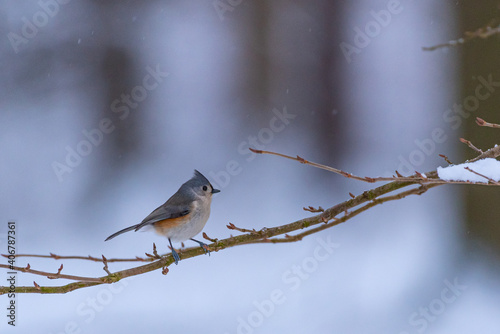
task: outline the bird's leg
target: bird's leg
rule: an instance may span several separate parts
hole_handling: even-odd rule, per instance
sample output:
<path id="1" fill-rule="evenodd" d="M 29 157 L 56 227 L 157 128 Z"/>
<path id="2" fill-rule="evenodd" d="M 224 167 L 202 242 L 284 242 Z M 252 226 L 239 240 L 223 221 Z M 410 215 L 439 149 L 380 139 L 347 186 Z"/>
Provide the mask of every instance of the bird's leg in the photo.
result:
<path id="1" fill-rule="evenodd" d="M 210 251 L 208 245 L 202 242 L 192 238 L 189 239 L 193 241 L 198 242 L 200 246 L 205 252 L 206 255 L 207 253 L 210 257 Z"/>
<path id="2" fill-rule="evenodd" d="M 172 252 L 172 255 L 174 259 L 176 265 L 177 265 L 179 260 L 180 260 L 180 258 L 178 254 L 175 250 L 173 246 L 172 245 L 170 238 L 168 238 L 168 242 L 169 241 Z"/>

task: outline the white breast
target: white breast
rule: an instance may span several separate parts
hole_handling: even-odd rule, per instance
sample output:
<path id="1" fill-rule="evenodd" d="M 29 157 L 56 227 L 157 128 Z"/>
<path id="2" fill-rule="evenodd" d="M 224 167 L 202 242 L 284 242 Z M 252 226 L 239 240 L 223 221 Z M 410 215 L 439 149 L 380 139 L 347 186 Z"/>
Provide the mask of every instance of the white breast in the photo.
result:
<path id="1" fill-rule="evenodd" d="M 211 197 L 201 197 L 193 203 L 191 214 L 191 218 L 189 222 L 180 226 L 175 227 L 169 230 L 165 235 L 165 236 L 173 241 L 181 242 L 192 238 L 202 231 L 210 215 Z"/>

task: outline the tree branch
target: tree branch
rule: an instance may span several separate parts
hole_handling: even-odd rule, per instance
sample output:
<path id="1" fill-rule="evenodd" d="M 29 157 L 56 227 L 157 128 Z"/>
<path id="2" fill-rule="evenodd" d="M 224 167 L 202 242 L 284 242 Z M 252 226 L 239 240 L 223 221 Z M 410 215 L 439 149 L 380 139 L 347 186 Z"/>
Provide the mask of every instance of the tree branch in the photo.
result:
<path id="1" fill-rule="evenodd" d="M 401 199 L 411 195 L 421 195 L 431 188 L 445 184 L 473 184 L 498 186 L 499 182 L 468 168 L 471 172 L 481 176 L 488 182 L 480 183 L 474 183 L 467 181 L 447 181 L 439 179 L 436 170 L 423 174 L 416 172 L 413 176 L 403 177 L 396 171 L 397 176 L 389 177 L 359 177 L 331 167 L 308 161 L 298 156 L 296 158 L 275 152 L 251 149 L 253 153 L 273 155 L 293 160 L 339 174 L 345 177 L 372 183 L 379 181 L 392 181 L 356 196 L 349 194 L 351 199 L 335 205 L 327 209 L 308 207 L 303 209 L 309 212 L 319 214 L 287 224 L 270 228 L 265 227 L 259 230 L 240 228 L 231 223 L 227 224 L 228 229 L 239 231 L 244 234 L 220 240 L 210 238 L 204 233 L 204 238 L 213 242 L 207 247 L 216 252 L 239 245 L 259 243 L 285 243 L 298 241 L 305 237 L 345 222 L 353 218 L 359 214 L 383 203 Z M 34 286 L 15 287 L 15 293 L 65 293 L 81 288 L 103 284 L 110 284 L 125 278 L 160 269 L 163 274 L 168 274 L 168 268 L 174 261 L 171 253 L 161 257 L 157 252 L 155 243 L 153 246 L 153 255 L 146 253 L 147 258 L 119 259 L 107 259 L 103 254 L 101 258 L 90 256 L 62 256 L 51 253 L 47 255 L 40 255 L 22 254 L 15 257 L 52 258 L 56 260 L 65 259 L 78 259 L 104 263 L 103 269 L 108 275 L 97 277 L 87 277 L 62 274 L 62 264 L 56 273 L 51 273 L 32 269 L 28 263 L 26 267 L 18 267 L 0 264 L 1 268 L 33 274 L 53 279 L 66 279 L 78 281 L 66 285 L 56 286 L 41 286 L 33 281 Z M 109 270 L 108 264 L 112 262 L 131 262 L 129 261 L 151 262 L 139 266 L 115 272 Z M 182 260 L 205 254 L 205 250 L 199 247 L 193 247 L 178 252 Z M 487 158 L 497 158 L 500 154 L 500 146 L 496 146 L 480 154 L 469 162 Z M 477 124 L 500 129 L 500 125 L 485 122 L 479 118 Z M 1 286 L 0 295 L 8 293 L 10 288 Z M 404 191 L 396 192 L 401 189 L 414 185 L 418 186 Z M 479 150 L 471 143 L 462 139 L 474 150 Z M 293 235 L 289 233 L 305 230 L 305 231 Z M 397 192 L 391 195 L 386 194 Z"/>
<path id="2" fill-rule="evenodd" d="M 217 251 L 233 247 L 238 245 L 249 244 L 269 239 L 275 236 L 286 234 L 330 221 L 340 214 L 363 203 L 372 201 L 380 196 L 407 186 L 413 183 L 409 182 L 392 182 L 371 190 L 345 202 L 336 205 L 317 215 L 280 226 L 269 228 L 264 228 L 260 230 L 220 240 L 208 245 L 211 250 Z M 138 275 L 169 266 L 173 263 L 173 256 L 169 254 L 160 259 L 144 265 L 120 271 L 100 277 L 80 277 L 80 281 L 61 286 L 29 287 L 16 287 L 16 293 L 64 293 L 85 287 L 108 283 L 114 283 L 124 278 Z M 351 218 L 373 206 L 381 203 L 386 200 L 380 199 L 379 202 L 373 202 L 365 208 L 361 208 L 352 212 L 346 216 L 337 220 L 331 224 L 322 226 L 321 230 L 334 226 Z M 179 253 L 181 259 L 186 259 L 205 254 L 204 250 L 199 247 L 193 247 L 185 250 Z M 43 276 L 48 276 L 53 274 L 15 266 L 14 270 L 30 273 Z M 0 287 L 0 295 L 9 292 L 9 287 Z M 58 278 L 74 279 L 79 276 L 61 275 Z M 9 265 L 0 265 L 0 267 L 9 268 Z"/>

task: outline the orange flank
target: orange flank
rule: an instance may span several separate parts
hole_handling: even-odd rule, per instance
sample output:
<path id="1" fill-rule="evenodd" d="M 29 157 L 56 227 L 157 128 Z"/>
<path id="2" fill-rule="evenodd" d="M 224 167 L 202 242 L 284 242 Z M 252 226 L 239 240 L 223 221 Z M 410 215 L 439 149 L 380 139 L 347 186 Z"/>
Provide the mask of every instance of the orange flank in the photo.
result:
<path id="1" fill-rule="evenodd" d="M 166 219 L 154 223 L 153 225 L 158 234 L 166 234 L 166 232 L 172 228 L 173 228 L 188 222 L 190 219 L 190 214 L 179 217 Z"/>

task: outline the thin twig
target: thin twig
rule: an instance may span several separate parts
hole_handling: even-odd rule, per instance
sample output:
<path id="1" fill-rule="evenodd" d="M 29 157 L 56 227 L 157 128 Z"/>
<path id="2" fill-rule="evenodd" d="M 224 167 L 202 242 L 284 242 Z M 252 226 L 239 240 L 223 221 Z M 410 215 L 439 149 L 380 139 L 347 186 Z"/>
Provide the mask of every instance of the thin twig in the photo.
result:
<path id="1" fill-rule="evenodd" d="M 47 277 L 48 278 L 59 278 L 79 281 L 86 282 L 101 282 L 103 281 L 99 278 L 85 277 L 81 276 L 69 275 L 61 274 L 59 270 L 58 273 L 52 273 L 31 269 L 31 267 L 28 263 L 27 267 L 20 267 L 0 264 L 0 268 L 4 268 L 13 271 L 18 271 Z M 0 295 L 1 293 L 3 287 L 0 287 Z"/>
<path id="2" fill-rule="evenodd" d="M 66 256 L 58 255 L 51 253 L 49 255 L 27 254 L 16 254 L 16 258 L 26 257 L 35 258 L 51 258 L 56 260 L 67 259 L 74 259 L 87 260 L 95 262 L 102 262 L 102 258 L 95 257 L 91 256 Z M 151 262 L 152 260 L 148 258 L 148 259 L 138 257 L 135 258 L 113 259 L 107 259 L 107 263 L 116 262 Z M 1 254 L 1 256 L 8 258 L 9 255 Z"/>
<path id="3" fill-rule="evenodd" d="M 251 151 L 258 154 L 266 154 L 279 156 L 296 161 L 339 174 L 345 177 L 371 183 L 376 182 L 392 181 L 395 182 L 409 182 L 413 184 L 464 184 L 487 185 L 491 186 L 492 184 L 485 182 L 478 182 L 474 183 L 469 181 L 450 181 L 439 179 L 436 171 L 421 174 L 423 173 L 415 172 L 415 175 L 408 177 L 403 177 L 396 171 L 398 177 L 359 177 L 341 170 L 320 164 L 308 161 L 298 156 L 297 158 L 274 152 L 271 151 L 257 150 L 250 148 Z M 488 157 L 496 157 L 500 155 L 500 146 L 499 146 L 482 153 L 481 155 L 469 161 L 471 162 Z"/>
<path id="4" fill-rule="evenodd" d="M 487 122 L 482 119 L 478 117 L 476 117 L 476 122 L 479 126 L 495 128 L 500 128 L 500 126 L 499 124 L 491 123 Z"/>
<path id="5" fill-rule="evenodd" d="M 472 32 L 465 32 L 464 37 L 444 43 L 436 45 L 429 47 L 421 47 L 425 51 L 431 51 L 442 48 L 447 47 L 453 47 L 467 42 L 470 40 L 478 38 L 485 39 L 496 34 L 500 34 L 500 26 L 494 26 L 496 22 L 493 22 Z"/>
<path id="6" fill-rule="evenodd" d="M 439 156 L 443 158 L 447 163 L 451 165 L 453 164 L 446 155 L 442 154 L 439 154 Z"/>
<path id="7" fill-rule="evenodd" d="M 249 229 L 240 228 L 236 226 L 232 223 L 228 223 L 228 225 L 226 225 L 227 228 L 232 230 L 236 230 L 243 233 L 257 233 L 259 232 L 254 229 L 251 230 Z"/>
<path id="8" fill-rule="evenodd" d="M 470 162 L 474 162 L 482 159 L 489 158 L 498 158 L 496 157 L 500 156 L 500 146 L 496 146 L 492 148 L 491 148 L 478 156 L 468 161 Z"/>
<path id="9" fill-rule="evenodd" d="M 499 182 L 498 182 L 491 178 L 475 171 L 468 167 L 465 167 L 463 168 L 477 175 L 486 179 L 490 182 L 494 184 L 499 185 Z"/>
<path id="10" fill-rule="evenodd" d="M 63 268 L 63 264 L 61 264 L 56 274 L 49 276 L 46 277 L 50 279 L 55 279 L 60 278 L 61 275 L 60 275 Z M 29 270 L 29 263 L 27 267 Z"/>
<path id="11" fill-rule="evenodd" d="M 463 143 L 467 145 L 468 147 L 481 154 L 484 153 L 483 151 L 472 144 L 472 142 L 463 138 L 458 139 Z"/>
<path id="12" fill-rule="evenodd" d="M 306 207 L 308 208 L 304 207 L 303 206 L 303 210 L 306 211 L 313 213 L 322 212 L 324 212 L 324 210 L 320 205 L 317 209 L 311 206 Z"/>
<path id="13" fill-rule="evenodd" d="M 153 243 L 153 255 L 149 254 L 150 253 L 145 253 L 146 256 L 152 260 L 159 259 L 162 257 L 157 253 L 157 251 L 155 243 Z"/>
<path id="14" fill-rule="evenodd" d="M 210 241 L 214 243 L 218 241 L 218 239 L 216 238 L 210 238 L 204 231 L 202 234 L 203 238 Z"/>
<path id="15" fill-rule="evenodd" d="M 102 260 L 104 265 L 103 270 L 109 275 L 113 274 L 109 271 L 108 264 L 106 257 L 103 254 L 102 256 Z"/>
<path id="16" fill-rule="evenodd" d="M 287 155 L 270 151 L 258 150 L 252 148 L 248 148 L 253 152 L 259 154 L 267 154 L 274 155 L 285 158 L 297 161 L 303 164 L 306 164 L 322 169 L 342 175 L 346 177 L 366 182 L 372 183 L 371 178 L 360 177 L 329 166 L 324 165 L 306 160 L 297 155 L 296 157 L 292 157 Z"/>
<path id="17" fill-rule="evenodd" d="M 156 256 L 154 257 L 158 259 L 162 257 L 158 254 L 157 249 L 155 243 L 153 243 L 153 255 Z"/>

